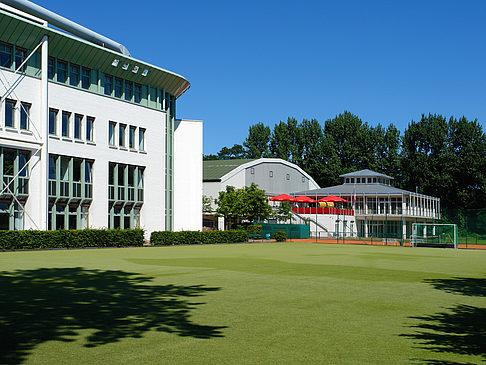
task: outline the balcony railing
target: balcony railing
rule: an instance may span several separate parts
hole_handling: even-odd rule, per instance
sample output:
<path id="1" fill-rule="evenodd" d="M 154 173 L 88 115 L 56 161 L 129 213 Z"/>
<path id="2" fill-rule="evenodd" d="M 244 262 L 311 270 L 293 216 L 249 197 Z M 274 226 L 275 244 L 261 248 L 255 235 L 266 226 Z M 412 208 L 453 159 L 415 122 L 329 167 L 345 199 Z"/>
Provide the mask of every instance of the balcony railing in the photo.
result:
<path id="1" fill-rule="evenodd" d="M 344 215 L 354 215 L 354 211 L 352 209 L 332 208 L 317 208 L 306 207 L 302 208 L 292 208 L 292 209 L 295 213 L 302 214 L 323 214 Z"/>

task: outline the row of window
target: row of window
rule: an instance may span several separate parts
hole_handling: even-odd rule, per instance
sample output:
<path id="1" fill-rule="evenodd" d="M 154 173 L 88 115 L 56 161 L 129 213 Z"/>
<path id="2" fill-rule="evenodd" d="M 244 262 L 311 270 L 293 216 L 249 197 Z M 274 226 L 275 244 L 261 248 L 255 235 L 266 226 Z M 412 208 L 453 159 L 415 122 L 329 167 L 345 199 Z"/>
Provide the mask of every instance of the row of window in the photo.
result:
<path id="1" fill-rule="evenodd" d="M 345 183 L 349 183 L 354 184 L 354 183 L 361 184 L 372 184 L 370 183 L 377 184 L 375 183 L 381 184 L 390 185 L 390 180 L 385 178 L 378 177 L 372 177 L 374 178 L 368 177 L 369 178 L 364 177 L 360 178 L 356 178 L 350 177 L 352 178 L 347 177 L 346 179 L 345 177 Z"/>
<path id="2" fill-rule="evenodd" d="M 31 104 L 26 102 L 21 102 L 14 100 L 6 99 L 4 103 L 4 109 L 2 114 L 4 115 L 2 126 L 8 128 L 24 130 L 30 130 L 30 118 Z"/>
<path id="3" fill-rule="evenodd" d="M 117 146 L 121 148 L 129 148 L 130 150 L 134 150 L 145 151 L 145 129 L 138 127 L 116 122 L 110 121 L 109 123 L 108 136 L 108 142 L 110 146 Z M 118 133 L 116 133 L 117 127 L 118 129 Z"/>
<path id="4" fill-rule="evenodd" d="M 49 111 L 49 134 L 66 138 L 73 138 L 76 140 L 84 140 L 88 142 L 94 142 L 94 124 L 96 118 L 75 113 L 74 114 L 68 111 L 64 111 L 60 112 L 59 110 L 50 108 Z"/>
<path id="5" fill-rule="evenodd" d="M 28 189 L 28 180 L 29 173 L 27 164 L 30 158 L 30 152 L 15 149 L 5 148 L 0 148 L 0 154 L 1 178 L 3 182 L 1 189 L 2 190 L 8 186 L 2 194 L 2 198 L 11 198 L 12 194 L 21 198 L 27 196 L 29 192 Z"/>
<path id="6" fill-rule="evenodd" d="M 64 199 L 72 199 L 76 200 L 87 199 L 92 199 L 92 173 L 93 161 L 85 159 L 49 154 L 49 197 Z"/>
<path id="7" fill-rule="evenodd" d="M 175 118 L 175 97 L 166 92 L 165 89 L 160 89 L 147 85 L 143 85 L 108 74 L 66 61 L 49 56 L 48 63 L 48 77 L 50 80 L 86 90 L 92 92 L 99 93 L 151 108 L 170 112 L 171 116 Z M 26 59 L 28 52 L 26 49 L 7 43 L 0 42 L 0 66 L 12 70 L 17 69 Z M 26 72 L 31 76 L 40 77 L 40 59 L 37 54 L 28 60 L 21 70 L 22 72 Z"/>
<path id="8" fill-rule="evenodd" d="M 274 176 L 274 174 L 272 170 L 270 170 L 269 173 L 269 178 L 273 178 Z M 253 176 L 255 174 L 255 170 L 254 168 L 250 168 L 250 172 Z M 287 173 L 286 176 L 286 180 L 290 181 L 291 177 L 290 174 Z M 305 184 L 306 179 L 303 175 L 301 178 L 303 184 L 304 182 Z"/>

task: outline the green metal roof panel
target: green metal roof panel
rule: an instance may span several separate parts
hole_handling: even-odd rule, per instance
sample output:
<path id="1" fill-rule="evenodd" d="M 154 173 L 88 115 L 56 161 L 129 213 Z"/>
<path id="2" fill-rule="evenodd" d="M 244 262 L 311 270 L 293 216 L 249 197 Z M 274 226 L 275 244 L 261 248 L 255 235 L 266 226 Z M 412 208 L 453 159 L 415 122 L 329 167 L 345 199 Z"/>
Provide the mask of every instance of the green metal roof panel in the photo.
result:
<path id="1" fill-rule="evenodd" d="M 203 161 L 203 181 L 219 181 L 222 177 L 236 168 L 244 164 L 255 160 L 253 159 L 234 159 L 232 160 L 211 160 Z"/>
<path id="2" fill-rule="evenodd" d="M 44 35 L 49 35 L 49 55 L 79 65 L 100 70 L 104 73 L 110 74 L 133 82 L 163 89 L 170 94 L 178 97 L 190 87 L 190 83 L 183 77 L 177 74 L 136 59 L 99 46 L 56 29 L 51 28 L 0 9 L 0 39 L 5 42 L 11 43 L 27 49 L 33 49 L 42 39 Z M 118 67 L 112 67 L 113 59 L 119 59 Z M 126 63 L 130 65 L 128 70 L 122 70 L 122 65 Z M 132 71 L 134 66 L 138 66 L 139 70 L 136 75 Z M 149 70 L 147 76 L 140 75 L 145 69 Z"/>

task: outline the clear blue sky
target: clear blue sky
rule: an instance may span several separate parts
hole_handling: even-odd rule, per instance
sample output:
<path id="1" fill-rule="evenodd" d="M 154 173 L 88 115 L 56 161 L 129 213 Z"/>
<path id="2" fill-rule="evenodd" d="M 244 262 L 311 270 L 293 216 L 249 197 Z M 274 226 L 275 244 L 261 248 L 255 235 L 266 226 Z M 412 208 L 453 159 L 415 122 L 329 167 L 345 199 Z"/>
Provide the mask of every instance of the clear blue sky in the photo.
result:
<path id="1" fill-rule="evenodd" d="M 259 122 L 272 126 L 292 115 L 298 120 L 315 118 L 322 122 L 347 109 L 372 125 L 394 123 L 402 132 L 411 120 L 418 120 L 423 112 L 477 118 L 484 128 L 486 117 L 486 1 L 269 1 L 265 0 L 253 1 L 125 1 L 103 0 L 96 1 L 34 0 L 38 4 L 126 45 L 134 57 L 183 75 L 190 81 L 192 86 L 178 101 L 178 117 L 204 120 L 204 154 L 215 153 L 222 147 L 244 142 L 250 125 Z"/>

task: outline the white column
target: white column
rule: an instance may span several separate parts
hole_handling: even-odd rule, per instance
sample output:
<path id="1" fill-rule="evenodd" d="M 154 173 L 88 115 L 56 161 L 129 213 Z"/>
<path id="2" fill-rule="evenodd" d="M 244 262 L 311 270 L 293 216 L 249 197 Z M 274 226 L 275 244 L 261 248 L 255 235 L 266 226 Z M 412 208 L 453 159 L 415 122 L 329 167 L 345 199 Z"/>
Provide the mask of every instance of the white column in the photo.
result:
<path id="1" fill-rule="evenodd" d="M 48 158 L 49 157 L 48 150 L 49 129 L 48 128 L 49 109 L 48 100 L 48 39 L 47 35 L 43 37 L 41 51 L 41 76 L 40 109 L 40 116 L 39 120 L 40 124 L 40 133 L 43 138 L 43 143 L 41 151 L 41 159 L 40 163 L 41 167 L 41 187 L 40 202 L 39 206 L 40 210 L 40 220 L 39 228 L 43 230 L 48 230 L 48 171 L 49 167 Z"/>

